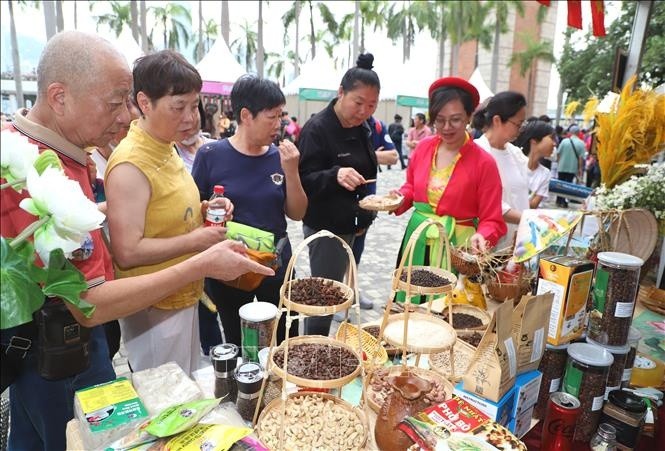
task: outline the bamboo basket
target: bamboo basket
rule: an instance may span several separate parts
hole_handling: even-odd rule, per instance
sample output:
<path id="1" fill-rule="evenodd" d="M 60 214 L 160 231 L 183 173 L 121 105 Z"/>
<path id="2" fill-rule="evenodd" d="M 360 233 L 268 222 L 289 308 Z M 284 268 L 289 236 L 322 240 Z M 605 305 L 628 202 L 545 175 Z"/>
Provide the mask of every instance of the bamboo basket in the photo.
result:
<path id="1" fill-rule="evenodd" d="M 333 285 L 342 291 L 345 300 L 340 304 L 329 306 L 313 306 L 299 303 L 290 300 L 292 287 L 296 280 L 291 280 L 285 283 L 280 289 L 280 295 L 283 299 L 283 305 L 290 310 L 312 316 L 319 316 L 330 315 L 348 309 L 352 303 L 354 297 L 352 288 L 347 285 L 337 281 L 318 277 L 314 277 L 310 279 L 320 280 Z"/>
<path id="2" fill-rule="evenodd" d="M 438 295 L 451 292 L 457 281 L 457 277 L 451 272 L 432 266 L 411 266 L 406 269 L 407 278 L 406 282 L 401 280 L 401 276 L 405 270 L 405 268 L 397 268 L 393 274 L 393 279 L 395 286 L 398 291 L 406 291 L 409 286 L 411 295 Z M 410 282 L 411 278 L 411 274 L 413 270 L 425 270 L 433 273 L 448 280 L 448 283 L 440 286 L 432 287 L 419 286 Z"/>
<path id="3" fill-rule="evenodd" d="M 370 334 L 361 328 L 359 329 L 345 321 L 340 324 L 335 337 L 338 341 L 352 345 L 357 342 L 357 335 L 360 330 L 362 349 L 364 354 L 362 362 L 366 369 L 383 366 L 388 360 L 388 355 L 384 347 Z"/>
<path id="4" fill-rule="evenodd" d="M 373 389 L 371 383 L 376 371 L 383 370 L 389 371 L 389 376 L 397 375 L 405 371 L 413 373 L 420 377 L 429 381 L 438 381 L 443 385 L 446 395 L 445 400 L 451 399 L 454 391 L 454 387 L 448 379 L 441 374 L 435 371 L 416 367 L 407 367 L 406 369 L 401 366 L 392 366 L 394 367 L 377 369 L 368 376 L 367 398 L 367 402 L 371 409 L 378 414 L 385 399 L 381 394 Z"/>
<path id="5" fill-rule="evenodd" d="M 432 310 L 440 315 L 457 331 L 464 329 L 485 331 L 492 317 L 484 310 L 478 307 L 468 304 L 452 304 L 452 308 L 453 320 L 446 319 L 449 315 L 446 311 L 447 303 L 443 297 L 432 301 Z M 482 325 L 475 327 L 471 327 L 463 328 L 459 327 L 454 324 L 454 315 L 457 313 L 463 313 L 477 318 L 482 321 Z"/>
<path id="6" fill-rule="evenodd" d="M 456 332 L 449 324 L 441 319 L 430 314 L 418 313 L 413 313 L 409 314 L 407 312 L 400 314 L 390 315 L 387 323 L 384 329 L 384 337 L 387 343 L 393 346 L 404 347 L 410 352 L 422 353 L 426 354 L 440 352 L 450 348 L 455 344 L 456 338 Z M 413 334 L 413 325 L 416 321 L 424 322 L 428 328 L 425 332 L 421 332 L 423 337 L 437 337 L 442 342 L 434 344 L 428 344 L 426 339 L 421 339 Z M 407 326 L 412 329 L 410 336 L 407 330 Z M 406 334 L 406 341 L 404 338 Z"/>
<path id="7" fill-rule="evenodd" d="M 457 334 L 458 342 L 463 341 L 474 349 L 478 348 L 477 347 L 465 341 L 464 338 L 471 336 L 474 334 L 480 334 L 482 341 L 482 335 L 483 337 L 485 331 L 469 329 L 464 329 L 460 330 L 456 330 Z"/>
<path id="8" fill-rule="evenodd" d="M 396 196 L 390 194 L 382 195 L 378 195 L 369 195 L 359 201 L 359 207 L 366 210 L 373 211 L 394 211 L 398 209 L 402 203 L 404 198 L 400 195 Z"/>
<path id="9" fill-rule="evenodd" d="M 287 399 L 292 399 L 296 397 L 303 397 L 309 395 L 320 397 L 322 402 L 329 400 L 340 406 L 344 409 L 356 415 L 363 429 L 361 441 L 359 449 L 365 449 L 367 441 L 369 429 L 369 425 L 367 416 L 361 407 L 353 407 L 347 402 L 339 398 L 329 394 L 316 392 L 297 392 L 289 395 Z M 280 415 L 283 421 L 281 432 L 285 431 L 286 426 L 287 403 L 283 400 L 279 398 L 272 401 L 261 413 L 256 424 L 256 432 L 260 440 L 266 443 L 265 420 L 269 413 L 276 409 L 281 409 Z M 313 436 L 320 436 L 323 428 L 331 428 L 335 429 L 335 424 L 326 423 L 321 425 L 321 430 L 309 429 L 314 432 Z M 280 437 L 280 443 L 283 443 L 284 437 Z"/>
<path id="10" fill-rule="evenodd" d="M 477 256 L 470 256 L 472 259 L 467 255 L 460 249 L 453 246 L 450 251 L 451 261 L 452 267 L 461 274 L 468 276 L 474 276 L 481 273 L 481 262 L 479 261 Z"/>
<path id="11" fill-rule="evenodd" d="M 514 303 L 518 303 L 522 296 L 529 293 L 530 289 L 530 286 L 527 279 L 522 279 L 517 283 L 501 283 L 496 280 L 491 280 L 485 283 L 489 297 L 498 302 L 504 302 L 511 299 Z"/>
<path id="12" fill-rule="evenodd" d="M 397 354 L 399 351 L 398 347 L 391 346 L 384 341 L 383 339 L 382 344 L 389 358 Z M 381 328 L 382 323 L 380 319 L 369 322 L 361 324 L 361 328 L 368 333 L 368 328 L 374 326 Z M 378 338 L 370 333 L 375 340 Z"/>
<path id="13" fill-rule="evenodd" d="M 329 389 L 342 387 L 357 377 L 361 370 L 361 358 L 358 354 L 357 350 L 348 344 L 329 337 L 319 336 L 300 336 L 287 339 L 270 354 L 271 364 L 271 368 L 275 375 L 299 386 L 320 389 Z M 280 350 L 285 350 L 286 346 L 292 347 L 300 344 L 317 344 L 328 345 L 343 348 L 349 350 L 358 360 L 358 364 L 356 368 L 352 373 L 337 379 L 321 380 L 317 380 L 298 377 L 284 371 L 284 369 L 276 364 L 274 358 L 274 354 Z"/>
<path id="14" fill-rule="evenodd" d="M 441 374 L 455 384 L 460 381 L 471 363 L 477 349 L 462 340 L 458 340 L 453 347 L 454 356 L 454 373 L 451 369 L 451 365 L 450 352 L 445 352 L 430 354 L 429 359 L 429 364 L 431 369 Z"/>

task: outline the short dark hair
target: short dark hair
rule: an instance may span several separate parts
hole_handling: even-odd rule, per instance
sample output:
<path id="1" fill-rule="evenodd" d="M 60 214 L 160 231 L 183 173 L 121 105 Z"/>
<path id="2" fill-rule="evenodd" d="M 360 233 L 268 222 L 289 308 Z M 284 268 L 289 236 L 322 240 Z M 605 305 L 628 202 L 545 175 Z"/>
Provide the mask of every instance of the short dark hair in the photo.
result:
<path id="1" fill-rule="evenodd" d="M 551 125 L 544 121 L 538 120 L 533 121 L 529 121 L 521 128 L 519 135 L 513 143 L 516 146 L 521 148 L 524 154 L 528 156 L 530 152 L 530 140 L 535 139 L 538 143 L 547 136 L 554 136 L 555 132 L 554 128 Z"/>
<path id="2" fill-rule="evenodd" d="M 394 115 L 394 120 L 397 121 L 401 121 L 403 119 L 401 115 L 397 114 Z"/>
<path id="3" fill-rule="evenodd" d="M 543 122 L 549 123 L 551 122 L 551 118 L 547 115 L 545 114 L 540 116 L 539 115 L 538 120 L 539 120 Z"/>
<path id="4" fill-rule="evenodd" d="M 526 98 L 520 93 L 512 91 L 505 91 L 499 93 L 492 97 L 484 108 L 479 109 L 476 113 L 484 118 L 483 126 L 491 127 L 493 117 L 498 115 L 503 123 L 507 122 L 512 117 L 519 112 L 522 108 L 526 106 Z"/>
<path id="5" fill-rule="evenodd" d="M 426 117 L 424 113 L 417 113 L 413 116 L 416 117 L 417 117 L 423 122 L 427 121 L 426 120 Z"/>
<path id="6" fill-rule="evenodd" d="M 355 90 L 359 84 L 375 87 L 380 91 L 380 81 L 378 75 L 372 70 L 374 57 L 370 52 L 365 54 L 360 54 L 356 62 L 356 66 L 347 70 L 342 79 L 340 84 L 344 93 Z"/>
<path id="7" fill-rule="evenodd" d="M 473 112 L 473 100 L 470 94 L 466 91 L 462 89 L 454 87 L 442 87 L 433 91 L 429 99 L 429 114 L 430 122 L 434 121 L 434 120 L 443 107 L 448 103 L 455 100 L 459 100 L 462 104 L 467 115 L 470 116 Z"/>
<path id="8" fill-rule="evenodd" d="M 278 84 L 270 80 L 264 79 L 251 74 L 247 74 L 240 77 L 234 84 L 231 93 L 231 102 L 234 115 L 238 123 L 241 124 L 241 110 L 245 108 L 255 117 L 262 111 L 278 107 L 286 103 L 285 97 Z"/>
<path id="9" fill-rule="evenodd" d="M 143 92 L 153 103 L 166 95 L 179 95 L 193 92 L 200 93 L 202 86 L 202 80 L 197 70 L 180 54 L 171 50 L 164 50 L 144 56 L 135 61 L 133 71 L 133 90 L 134 102 L 138 105 L 137 96 L 138 92 Z"/>

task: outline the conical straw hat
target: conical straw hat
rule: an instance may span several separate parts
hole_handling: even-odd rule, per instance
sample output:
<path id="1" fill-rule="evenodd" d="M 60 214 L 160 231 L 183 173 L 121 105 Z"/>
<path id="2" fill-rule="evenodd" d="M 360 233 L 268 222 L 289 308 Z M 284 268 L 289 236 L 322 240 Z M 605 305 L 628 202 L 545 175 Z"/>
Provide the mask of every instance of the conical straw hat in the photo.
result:
<path id="1" fill-rule="evenodd" d="M 650 257 L 656 246 L 658 225 L 655 217 L 650 211 L 643 209 L 631 209 L 622 212 L 620 216 L 611 223 L 609 230 L 610 244 L 613 251 L 629 254 L 640 258 L 645 261 Z"/>

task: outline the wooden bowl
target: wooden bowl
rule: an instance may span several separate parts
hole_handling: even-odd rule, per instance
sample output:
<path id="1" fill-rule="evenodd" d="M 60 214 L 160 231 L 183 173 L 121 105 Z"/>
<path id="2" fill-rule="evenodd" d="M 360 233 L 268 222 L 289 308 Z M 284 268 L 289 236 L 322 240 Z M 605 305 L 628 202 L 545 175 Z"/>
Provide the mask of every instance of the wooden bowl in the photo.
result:
<path id="1" fill-rule="evenodd" d="M 289 287 L 294 283 L 301 279 L 291 280 L 284 284 L 280 289 L 280 296 L 282 297 L 284 306 L 293 311 L 312 316 L 324 316 L 329 315 L 346 310 L 351 306 L 354 296 L 353 289 L 349 286 L 335 280 L 317 277 L 312 277 L 311 279 L 321 280 L 325 283 L 330 284 L 340 289 L 343 294 L 345 300 L 340 304 L 329 306 L 315 306 L 298 303 L 289 299 Z"/>
<path id="2" fill-rule="evenodd" d="M 290 338 L 282 342 L 279 347 L 273 349 L 271 353 L 269 369 L 277 376 L 301 387 L 307 387 L 319 389 L 328 389 L 341 387 L 352 381 L 361 371 L 361 358 L 358 354 L 358 348 L 337 340 L 328 337 L 320 336 L 301 336 Z M 300 344 L 320 344 L 333 346 L 343 348 L 351 351 L 358 360 L 358 366 L 349 374 L 340 378 L 334 379 L 318 380 L 308 379 L 286 373 L 283 368 L 277 365 L 274 359 L 276 352 L 280 350 L 284 350 L 287 345 L 291 347 Z"/>

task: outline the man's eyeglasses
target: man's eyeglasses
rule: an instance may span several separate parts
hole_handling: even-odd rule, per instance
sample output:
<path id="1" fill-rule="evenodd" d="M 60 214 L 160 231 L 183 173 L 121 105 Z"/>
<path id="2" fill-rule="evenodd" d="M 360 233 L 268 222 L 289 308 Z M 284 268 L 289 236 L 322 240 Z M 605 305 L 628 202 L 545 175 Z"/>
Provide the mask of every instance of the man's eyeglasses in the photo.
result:
<path id="1" fill-rule="evenodd" d="M 453 117 L 449 119 L 438 117 L 435 118 L 434 123 L 437 127 L 441 128 L 445 128 L 446 124 L 449 124 L 451 128 L 459 128 L 466 125 L 466 118 L 459 116 L 457 117 Z"/>

